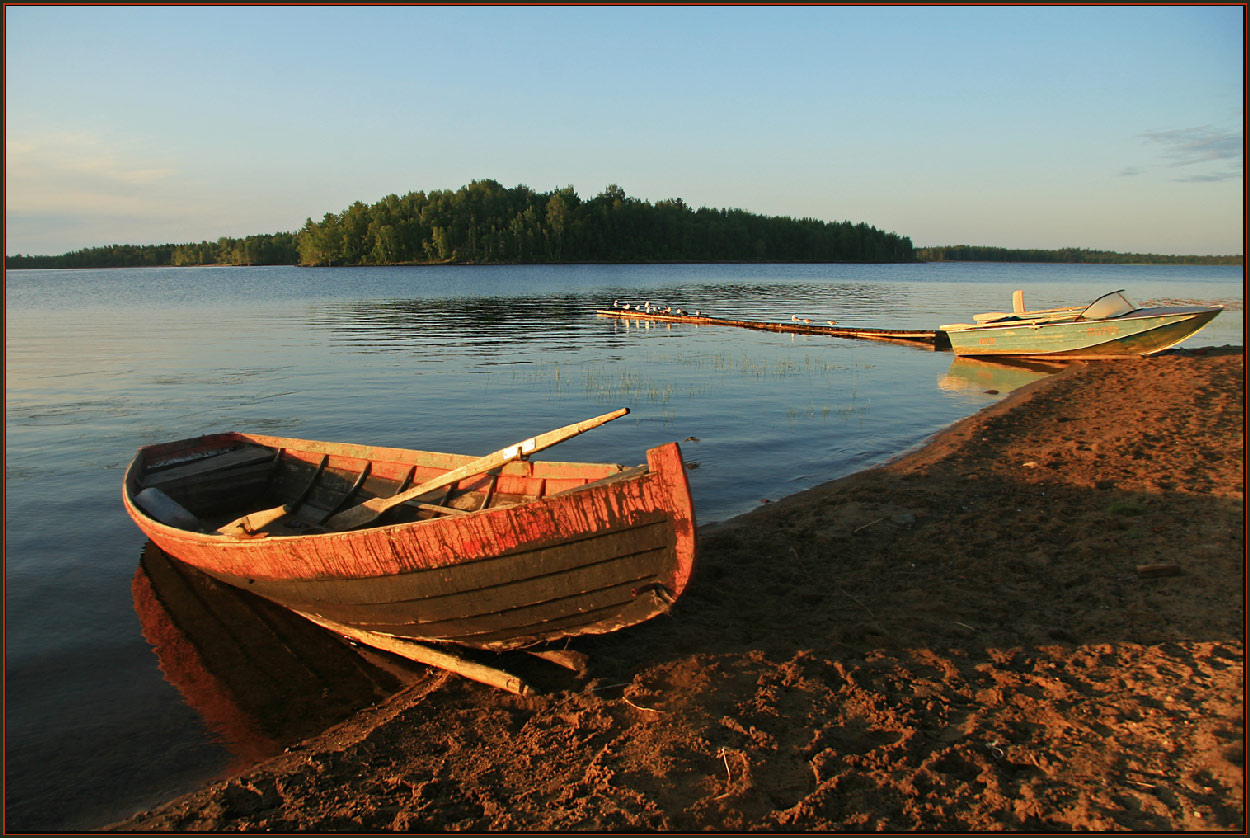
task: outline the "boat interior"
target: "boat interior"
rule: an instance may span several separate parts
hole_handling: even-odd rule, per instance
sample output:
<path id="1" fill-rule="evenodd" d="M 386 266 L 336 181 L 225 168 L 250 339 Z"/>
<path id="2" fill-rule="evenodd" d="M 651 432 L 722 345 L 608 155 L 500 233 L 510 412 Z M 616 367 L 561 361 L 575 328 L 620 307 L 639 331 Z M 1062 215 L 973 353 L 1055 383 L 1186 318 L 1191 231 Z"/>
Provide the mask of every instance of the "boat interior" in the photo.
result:
<path id="1" fill-rule="evenodd" d="M 132 475 L 131 495 L 148 514 L 166 524 L 208 532 L 255 511 L 288 505 L 288 513 L 264 527 L 266 536 L 307 535 L 331 531 L 324 524 L 333 515 L 372 498 L 389 497 L 453 469 L 472 458 L 429 452 L 405 451 L 403 459 L 361 457 L 368 449 L 358 445 L 344 452 L 268 446 L 244 441 L 202 451 L 195 458 L 153 459 Z M 382 525 L 408 523 L 516 505 L 577 488 L 626 472 L 644 472 L 646 468 L 626 469 L 614 464 L 531 462 L 521 459 L 392 507 L 375 524 Z M 162 514 L 163 499 L 168 499 L 190 516 Z"/>
<path id="2" fill-rule="evenodd" d="M 1013 293 L 1013 312 L 990 312 L 974 315 L 972 324 L 948 324 L 938 327 L 943 331 L 961 330 L 1017 324 L 1040 325 L 1044 323 L 1057 323 L 1082 320 L 1098 320 L 1121 316 L 1131 313 L 1139 309 L 1124 296 L 1122 290 L 1103 295 L 1088 305 L 1028 311 L 1024 305 L 1022 289 Z"/>

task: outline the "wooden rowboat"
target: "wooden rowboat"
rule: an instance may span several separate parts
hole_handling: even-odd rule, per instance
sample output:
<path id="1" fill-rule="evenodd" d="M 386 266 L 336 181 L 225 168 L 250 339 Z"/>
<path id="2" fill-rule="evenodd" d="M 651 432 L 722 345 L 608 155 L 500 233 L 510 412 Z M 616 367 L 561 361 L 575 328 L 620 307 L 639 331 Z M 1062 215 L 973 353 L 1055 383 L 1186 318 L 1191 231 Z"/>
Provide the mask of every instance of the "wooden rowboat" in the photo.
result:
<path id="1" fill-rule="evenodd" d="M 142 447 L 124 475 L 124 506 L 139 527 L 159 548 L 217 579 L 272 600 L 348 637 L 434 641 L 493 651 L 526 648 L 572 636 L 610 632 L 666 612 L 683 591 L 691 575 L 695 549 L 694 512 L 680 451 L 674 442 L 647 451 L 647 464 L 629 469 L 620 465 L 513 460 L 385 509 L 365 527 L 338 532 L 327 525 L 378 499 L 406 497 L 406 487 L 428 484 L 481 462 L 463 455 L 292 439 L 245 433 L 226 433 Z M 284 514 L 250 535 L 237 527 L 240 516 L 275 505 Z"/>

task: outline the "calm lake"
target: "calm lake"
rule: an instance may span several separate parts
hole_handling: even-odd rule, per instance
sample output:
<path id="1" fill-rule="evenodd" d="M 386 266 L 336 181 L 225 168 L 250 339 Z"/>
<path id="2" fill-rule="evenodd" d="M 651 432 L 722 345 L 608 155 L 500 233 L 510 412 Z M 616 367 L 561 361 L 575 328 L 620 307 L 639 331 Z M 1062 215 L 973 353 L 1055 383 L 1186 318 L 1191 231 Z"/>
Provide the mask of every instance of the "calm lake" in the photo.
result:
<path id="1" fill-rule="evenodd" d="M 137 576 L 147 541 L 122 510 L 122 472 L 140 445 L 229 430 L 482 455 L 539 432 L 624 406 L 631 415 L 536 456 L 542 459 L 643 463 L 648 446 L 681 442 L 700 523 L 723 520 L 760 504 L 886 461 L 1043 373 L 955 361 L 950 353 L 855 340 L 706 327 L 629 324 L 592 313 L 616 300 L 670 305 L 728 318 L 930 329 L 983 311 L 1011 309 L 1011 291 L 1022 287 L 1030 309 L 1078 304 L 1120 288 L 1135 302 L 1183 300 L 1230 307 L 1184 346 L 1244 344 L 1242 267 L 947 264 L 917 265 L 709 265 L 298 269 L 290 267 L 51 271 L 11 271 L 6 274 L 5 624 L 6 661 L 6 825 L 9 830 L 89 830 L 160 802 L 287 744 L 290 727 L 248 740 L 247 689 L 212 674 L 213 655 L 180 604 L 197 609 L 219 593 L 189 585 L 176 597 L 172 576 L 153 565 Z M 226 619 L 226 633 L 256 635 Z M 344 681 L 323 675 L 326 694 Z"/>

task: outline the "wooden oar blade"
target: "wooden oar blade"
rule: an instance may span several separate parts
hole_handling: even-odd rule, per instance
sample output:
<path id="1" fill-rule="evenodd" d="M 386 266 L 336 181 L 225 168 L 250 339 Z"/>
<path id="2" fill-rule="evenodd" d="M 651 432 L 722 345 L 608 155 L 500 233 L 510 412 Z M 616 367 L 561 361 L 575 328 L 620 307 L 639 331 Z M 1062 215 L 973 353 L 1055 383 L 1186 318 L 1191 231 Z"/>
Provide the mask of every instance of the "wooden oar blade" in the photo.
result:
<path id="1" fill-rule="evenodd" d="M 332 516 L 326 523 L 329 528 L 340 531 L 354 529 L 369 524 L 390 508 L 469 477 L 478 475 L 511 461 L 557 444 L 629 413 L 629 408 L 622 408 L 615 411 L 540 434 L 477 459 L 406 491 L 387 498 L 375 498 Z"/>

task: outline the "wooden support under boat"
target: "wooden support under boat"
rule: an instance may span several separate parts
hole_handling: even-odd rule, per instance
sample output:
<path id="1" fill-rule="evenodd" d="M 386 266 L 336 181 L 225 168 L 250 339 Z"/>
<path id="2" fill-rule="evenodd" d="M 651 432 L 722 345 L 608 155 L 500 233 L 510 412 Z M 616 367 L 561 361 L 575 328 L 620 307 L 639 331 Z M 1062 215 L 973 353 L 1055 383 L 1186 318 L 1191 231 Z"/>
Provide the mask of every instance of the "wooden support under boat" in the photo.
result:
<path id="1" fill-rule="evenodd" d="M 584 653 L 573 650 L 565 649 L 558 650 L 551 649 L 545 650 L 529 651 L 532 656 L 554 663 L 580 675 L 584 675 L 588 665 L 588 656 Z"/>
<path id="2" fill-rule="evenodd" d="M 317 616 L 301 612 L 304 617 L 330 631 L 364 644 L 426 665 L 433 666 L 517 695 L 529 695 L 534 693 L 533 688 L 520 678 L 502 670 L 479 663 L 473 662 L 415 641 L 397 638 L 390 635 L 358 629 Z"/>
<path id="3" fill-rule="evenodd" d="M 725 326 L 775 332 L 821 335 L 843 338 L 872 340 L 897 343 L 932 350 L 949 348 L 943 332 L 930 330 L 900 330 L 813 325 L 803 322 L 787 323 L 716 318 L 702 315 L 675 315 L 634 310 L 610 309 L 598 309 L 595 314 L 627 320 L 642 320 L 695 325 Z"/>

